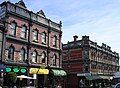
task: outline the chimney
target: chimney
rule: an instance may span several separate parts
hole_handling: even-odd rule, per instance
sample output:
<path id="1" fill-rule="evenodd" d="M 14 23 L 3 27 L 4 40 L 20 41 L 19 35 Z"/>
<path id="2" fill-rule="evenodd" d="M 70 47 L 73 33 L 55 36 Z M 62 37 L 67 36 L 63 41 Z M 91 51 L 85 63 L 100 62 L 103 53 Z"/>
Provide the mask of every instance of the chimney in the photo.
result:
<path id="1" fill-rule="evenodd" d="M 78 37 L 76 34 L 74 37 L 73 35 L 74 41 L 75 42 L 76 42 Z"/>

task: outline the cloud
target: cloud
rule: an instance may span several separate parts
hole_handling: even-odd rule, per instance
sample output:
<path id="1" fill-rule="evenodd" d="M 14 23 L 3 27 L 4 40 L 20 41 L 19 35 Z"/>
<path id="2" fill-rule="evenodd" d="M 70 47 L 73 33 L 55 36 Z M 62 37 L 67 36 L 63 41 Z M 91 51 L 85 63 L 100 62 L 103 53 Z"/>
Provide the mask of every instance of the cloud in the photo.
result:
<path id="1" fill-rule="evenodd" d="M 34 11 L 32 12 L 36 12 L 42 9 L 45 13 L 48 18 L 58 23 L 61 20 L 63 22 L 63 26 L 62 29 L 63 33 L 62 42 L 65 43 L 68 41 L 72 41 L 73 40 L 72 36 L 74 35 L 78 35 L 80 40 L 82 35 L 89 35 L 91 40 L 98 42 L 98 44 L 105 43 L 111 46 L 113 50 L 115 50 L 120 53 L 120 48 L 118 47 L 120 44 L 120 38 L 119 40 L 120 34 L 120 10 L 120 0 L 76 0 L 78 1 L 72 0 L 24 0 L 24 1 L 26 4 L 28 9 Z M 15 0 L 11 0 L 11 2 L 18 2 Z M 1 3 L 2 1 L 0 0 L 0 1 Z"/>

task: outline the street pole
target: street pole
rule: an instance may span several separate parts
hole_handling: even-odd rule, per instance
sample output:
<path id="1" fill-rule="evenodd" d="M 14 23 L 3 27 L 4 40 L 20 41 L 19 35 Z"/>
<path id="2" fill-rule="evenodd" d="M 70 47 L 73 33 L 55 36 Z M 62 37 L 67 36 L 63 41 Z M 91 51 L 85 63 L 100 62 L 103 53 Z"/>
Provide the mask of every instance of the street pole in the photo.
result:
<path id="1" fill-rule="evenodd" d="M 67 68 L 68 72 L 67 81 L 68 82 L 67 85 L 68 87 L 66 88 L 69 88 L 69 80 L 70 72 L 69 74 L 70 64 L 70 45 L 69 40 L 67 44 L 68 44 L 68 52 L 67 50 L 68 57 L 68 64 Z"/>

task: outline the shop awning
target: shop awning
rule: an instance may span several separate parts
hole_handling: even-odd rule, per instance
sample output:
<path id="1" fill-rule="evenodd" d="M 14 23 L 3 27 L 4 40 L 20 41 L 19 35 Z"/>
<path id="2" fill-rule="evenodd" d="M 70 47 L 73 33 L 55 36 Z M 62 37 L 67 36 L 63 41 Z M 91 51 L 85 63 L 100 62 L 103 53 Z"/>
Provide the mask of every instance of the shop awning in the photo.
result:
<path id="1" fill-rule="evenodd" d="M 99 76 L 103 79 L 110 79 L 111 76 Z"/>
<path id="2" fill-rule="evenodd" d="M 17 76 L 17 78 L 29 79 L 34 79 L 34 78 L 24 75 L 19 75 L 21 76 Z"/>
<path id="3" fill-rule="evenodd" d="M 52 71 L 55 77 L 56 76 L 66 76 L 67 74 L 64 70 L 60 70 L 52 69 Z"/>
<path id="4" fill-rule="evenodd" d="M 30 69 L 29 73 L 32 74 L 49 74 L 49 70 L 47 69 L 35 68 L 30 68 Z"/>
<path id="5" fill-rule="evenodd" d="M 87 80 L 93 80 L 102 79 L 100 76 L 85 76 Z"/>

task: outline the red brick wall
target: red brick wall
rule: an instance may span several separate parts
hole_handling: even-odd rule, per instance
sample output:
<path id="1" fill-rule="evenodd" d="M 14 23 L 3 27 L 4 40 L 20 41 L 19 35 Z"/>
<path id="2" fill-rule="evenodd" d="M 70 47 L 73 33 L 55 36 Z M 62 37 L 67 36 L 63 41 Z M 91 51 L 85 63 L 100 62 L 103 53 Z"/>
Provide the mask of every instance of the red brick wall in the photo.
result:
<path id="1" fill-rule="evenodd" d="M 22 19 L 12 16 L 8 18 L 7 21 L 8 25 L 6 26 L 8 27 L 7 30 L 8 28 L 7 34 L 11 34 L 9 32 L 10 28 L 10 24 L 13 20 L 14 21 L 17 23 L 16 34 L 16 38 L 20 38 L 21 34 L 20 36 L 21 30 L 20 26 L 21 27 L 25 24 L 27 27 L 28 30 L 29 28 L 28 24 L 29 26 L 28 21 Z M 48 42 L 48 29 L 44 27 L 40 26 L 36 24 L 33 24 L 31 28 L 31 37 L 30 35 L 31 39 L 32 42 L 32 38 L 33 34 L 32 36 L 32 31 L 37 28 L 38 32 L 39 32 L 38 35 L 38 43 L 41 44 L 42 42 L 41 37 L 41 33 L 44 32 L 45 32 L 47 37 L 46 39 Z M 56 35 L 57 37 L 57 47 L 58 49 L 60 44 L 59 43 L 60 38 L 59 35 L 60 33 L 59 32 L 51 31 L 50 36 L 49 34 L 50 41 L 49 45 L 51 46 L 49 47 L 53 47 L 53 36 Z M 46 43 L 47 45 L 47 42 Z"/>
<path id="2" fill-rule="evenodd" d="M 21 37 L 20 33 L 21 35 L 21 30 L 23 25 L 26 25 L 27 29 L 29 28 L 28 25 L 28 21 L 21 19 L 18 18 L 14 16 L 10 16 L 7 20 L 7 24 L 8 22 L 7 27 L 7 33 L 9 36 L 10 32 L 9 34 L 10 26 L 11 22 L 15 21 L 17 23 L 16 32 L 16 38 L 20 38 Z"/>
<path id="3" fill-rule="evenodd" d="M 77 58 L 81 59 L 80 58 L 82 59 L 82 50 L 80 49 L 78 50 L 72 50 L 70 53 L 70 59 L 79 59 Z"/>
<path id="4" fill-rule="evenodd" d="M 32 42 L 32 32 L 34 29 L 37 29 L 39 33 L 38 34 L 38 41 L 37 43 L 31 42 L 32 43 L 34 43 L 31 47 L 30 50 L 30 54 L 29 56 L 31 60 L 31 56 L 30 56 L 33 51 L 35 50 L 37 51 L 39 56 L 36 58 L 40 59 L 40 56 L 43 51 L 45 51 L 46 53 L 46 61 L 47 61 L 47 49 L 48 45 L 47 47 L 48 37 L 48 28 L 43 27 L 34 23 L 32 23 L 31 30 L 31 35 L 29 36 Z M 7 31 L 7 35 L 11 34 L 9 33 L 10 27 L 11 22 L 15 21 L 17 23 L 16 34 L 15 38 L 17 39 L 21 39 L 20 37 L 22 36 L 20 35 L 21 33 L 22 26 L 25 24 L 27 27 L 28 30 L 29 28 L 29 22 L 20 18 L 13 16 L 9 16 L 6 23 L 7 29 L 6 27 Z M 15 51 L 20 51 L 20 50 L 23 46 L 27 51 L 27 47 L 26 44 L 22 43 L 22 45 L 20 42 L 16 42 L 12 40 L 7 40 L 6 43 L 6 50 L 12 43 L 15 48 Z M 61 49 L 59 47 L 59 38 L 60 40 L 59 36 L 60 32 L 57 32 L 52 30 L 49 36 L 50 40 L 50 48 L 52 48 L 56 49 L 56 47 L 53 47 L 52 40 L 53 42 L 52 38 L 54 34 L 55 35 L 57 36 L 57 48 Z M 52 56 L 55 54 L 57 55 L 56 63 L 58 68 L 59 66 L 59 60 L 60 62 L 59 52 L 55 50 L 53 51 L 51 50 L 48 59 L 49 57 L 48 63 L 49 65 Z M 47 34 L 47 38 L 46 38 L 47 40 L 46 45 L 44 45 L 42 44 L 41 35 L 42 32 L 45 32 Z M 19 59 L 19 52 L 15 52 L 15 60 L 18 61 Z M 34 44 L 41 45 L 41 47 L 35 47 L 35 46 Z M 7 57 L 7 53 L 9 52 L 6 52 L 5 56 Z M 43 49 L 42 46 L 46 46 L 46 48 L 44 47 Z M 45 63 L 47 64 L 47 62 Z"/>

